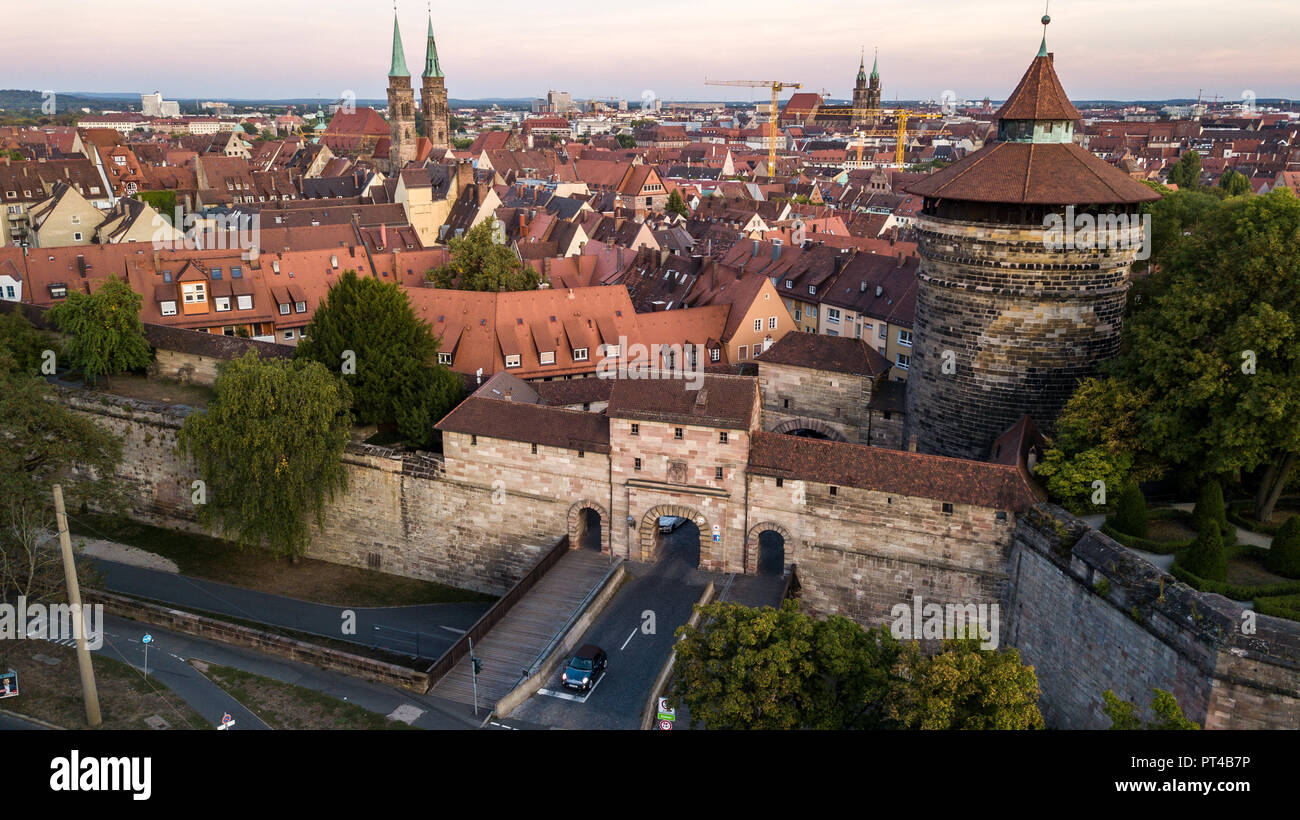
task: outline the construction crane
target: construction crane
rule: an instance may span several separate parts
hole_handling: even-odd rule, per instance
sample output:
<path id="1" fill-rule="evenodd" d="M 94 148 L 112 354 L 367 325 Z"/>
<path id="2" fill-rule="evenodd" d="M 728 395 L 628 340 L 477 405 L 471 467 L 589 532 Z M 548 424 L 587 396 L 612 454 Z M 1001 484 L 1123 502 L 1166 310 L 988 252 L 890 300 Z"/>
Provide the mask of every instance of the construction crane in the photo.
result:
<path id="1" fill-rule="evenodd" d="M 905 140 L 908 135 L 920 131 L 909 131 L 907 125 L 908 119 L 942 119 L 942 114 L 917 112 L 905 109 L 850 108 L 848 109 L 836 109 L 836 114 L 846 111 L 852 115 L 876 118 L 891 116 L 896 119 L 896 127 L 892 133 L 896 138 L 895 161 L 899 166 L 903 165 L 905 153 Z M 857 156 L 858 162 L 861 164 L 866 134 L 863 130 L 858 133 Z M 878 132 L 873 131 L 872 136 L 886 136 L 892 132 L 886 130 Z"/>
<path id="2" fill-rule="evenodd" d="M 771 89 L 771 100 L 768 160 L 768 178 L 775 177 L 775 167 L 777 132 L 777 110 L 778 96 L 783 89 L 788 88 L 801 89 L 803 84 L 795 82 L 741 80 L 737 81 L 709 81 L 706 76 L 705 84 L 717 86 L 734 86 Z"/>

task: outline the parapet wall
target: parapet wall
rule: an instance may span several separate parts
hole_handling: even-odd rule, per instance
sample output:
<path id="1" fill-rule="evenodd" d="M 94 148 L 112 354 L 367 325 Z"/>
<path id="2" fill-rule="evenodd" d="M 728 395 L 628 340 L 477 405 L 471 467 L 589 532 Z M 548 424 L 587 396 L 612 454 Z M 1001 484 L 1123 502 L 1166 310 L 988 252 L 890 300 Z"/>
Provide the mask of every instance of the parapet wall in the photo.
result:
<path id="1" fill-rule="evenodd" d="M 1172 692 L 1188 717 L 1214 729 L 1300 728 L 1300 623 L 1253 613 L 1222 596 L 1193 590 L 1057 506 L 1044 504 L 1019 517 L 1009 559 L 1010 580 L 1004 615 L 1007 645 L 1019 648 L 1024 661 L 1035 667 L 1042 690 L 1040 706 L 1050 727 L 1107 729 L 1111 723 L 1101 710 L 1106 689 L 1147 709 L 1155 687 Z"/>

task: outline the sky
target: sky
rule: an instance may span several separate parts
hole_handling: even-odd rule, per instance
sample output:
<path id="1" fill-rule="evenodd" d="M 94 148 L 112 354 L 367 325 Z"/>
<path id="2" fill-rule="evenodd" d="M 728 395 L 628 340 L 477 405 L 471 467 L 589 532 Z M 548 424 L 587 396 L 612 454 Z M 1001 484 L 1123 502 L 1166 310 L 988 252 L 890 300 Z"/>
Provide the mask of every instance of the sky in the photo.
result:
<path id="1" fill-rule="evenodd" d="M 548 89 L 568 91 L 577 99 L 619 97 L 640 101 L 648 91 L 664 101 L 695 99 L 764 100 L 768 91 L 705 86 L 704 78 L 801 82 L 805 89 L 849 97 L 863 47 L 868 68 L 878 47 L 884 99 L 940 99 L 950 90 L 957 99 L 1006 98 L 1036 53 L 1042 36 L 1043 0 L 608 0 L 604 2 L 544 4 L 531 0 L 494 0 L 490 4 L 433 2 L 435 35 L 451 98 L 543 97 Z M 6 57 L 0 87 L 43 91 L 162 92 L 166 99 L 340 97 L 350 90 L 360 99 L 384 97 L 391 50 L 393 14 L 392 0 L 223 0 L 217 3 L 140 0 L 88 4 L 81 0 L 7 1 L 0 50 Z M 1052 0 L 1047 40 L 1063 85 L 1072 99 L 1160 99 L 1218 95 L 1222 101 L 1239 101 L 1248 90 L 1258 97 L 1300 98 L 1300 1 L 1279 0 Z M 424 66 L 426 2 L 397 0 L 407 62 L 416 83 Z"/>

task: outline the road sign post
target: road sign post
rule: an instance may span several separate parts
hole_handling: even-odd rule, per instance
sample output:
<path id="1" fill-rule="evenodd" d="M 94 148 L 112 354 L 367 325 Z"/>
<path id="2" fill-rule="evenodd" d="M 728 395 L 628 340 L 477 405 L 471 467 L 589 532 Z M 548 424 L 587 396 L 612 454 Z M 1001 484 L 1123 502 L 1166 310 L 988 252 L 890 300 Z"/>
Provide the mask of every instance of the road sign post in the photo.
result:
<path id="1" fill-rule="evenodd" d="M 226 730 L 235 725 L 235 721 L 229 713 L 225 713 L 222 718 L 221 725 L 216 729 L 221 730 Z"/>
<path id="2" fill-rule="evenodd" d="M 659 729 L 667 731 L 672 730 L 675 720 L 675 709 L 668 705 L 668 701 L 666 697 L 660 697 L 658 700 L 658 712 L 657 716 L 659 723 Z"/>
<path id="3" fill-rule="evenodd" d="M 146 678 L 148 675 L 148 665 L 147 661 L 148 645 L 153 641 L 151 634 L 145 634 L 143 637 L 142 642 L 144 646 L 144 674 Z"/>
<path id="4" fill-rule="evenodd" d="M 469 654 L 471 662 L 471 670 L 473 690 L 474 710 L 475 717 L 478 713 L 477 686 L 477 674 L 481 666 L 480 660 L 474 656 L 473 649 L 472 638 L 468 639 L 469 645 Z"/>
<path id="5" fill-rule="evenodd" d="M 5 672 L 0 672 L 0 699 L 15 697 L 19 695 L 18 679 L 16 670 L 11 669 Z"/>

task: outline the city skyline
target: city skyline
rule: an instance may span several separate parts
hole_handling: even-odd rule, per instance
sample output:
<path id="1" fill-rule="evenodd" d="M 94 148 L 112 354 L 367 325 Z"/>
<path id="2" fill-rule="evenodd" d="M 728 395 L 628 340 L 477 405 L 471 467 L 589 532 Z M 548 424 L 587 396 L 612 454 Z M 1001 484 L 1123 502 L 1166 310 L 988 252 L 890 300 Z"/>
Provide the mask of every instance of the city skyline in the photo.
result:
<path id="1" fill-rule="evenodd" d="M 868 6 L 831 0 L 818 5 L 844 25 L 790 27 L 786 8 L 760 3 L 741 17 L 672 0 L 647 8 L 609 8 L 578 21 L 557 16 L 530 21 L 526 34 L 494 25 L 500 19 L 520 19 L 525 4 L 506 0 L 502 14 L 487 21 L 465 8 L 433 8 L 433 21 L 451 98 L 534 98 L 553 88 L 571 92 L 575 99 L 617 97 L 638 101 L 648 89 L 658 98 L 762 102 L 765 93 L 705 86 L 704 78 L 802 81 L 804 90 L 827 90 L 832 97 L 848 98 L 860 53 L 879 49 L 885 99 L 940 99 L 949 90 L 959 99 L 1001 98 L 1010 92 L 1041 37 L 1040 7 L 1024 0 L 998 0 L 942 16 L 953 5 L 935 0 Z M 312 18 L 307 0 L 288 0 L 268 12 L 245 0 L 232 0 L 219 12 L 205 7 L 177 9 L 157 0 L 146 0 L 138 6 L 141 19 L 174 21 L 176 30 L 204 32 L 202 39 L 182 38 L 191 64 L 221 68 L 167 72 L 153 49 L 114 55 L 112 88 L 100 86 L 105 66 L 96 39 L 108 24 L 109 9 L 79 7 L 61 23 L 60 38 L 37 51 L 18 12 L 16 25 L 0 36 L 0 46 L 16 56 L 8 87 L 110 93 L 161 91 L 167 98 L 339 98 L 348 90 L 363 99 L 382 99 L 393 11 L 387 4 Z M 1156 2 L 1138 12 L 1118 0 L 1100 0 L 1084 8 L 1056 3 L 1047 40 L 1063 82 L 1074 99 L 1151 100 L 1203 97 L 1231 104 L 1251 90 L 1257 98 L 1297 98 L 1297 61 L 1284 42 L 1224 43 L 1221 7 L 1205 2 Z M 1233 17 L 1267 19 L 1271 30 L 1300 29 L 1300 7 L 1274 0 L 1245 0 Z M 399 3 L 398 14 L 407 51 L 422 46 L 427 14 L 421 3 Z M 299 32 L 266 55 L 249 23 L 253 18 L 268 29 Z M 624 39 L 600 34 L 603 29 L 644 31 L 647 17 L 663 23 L 629 51 Z M 133 27 L 135 37 L 168 39 L 170 29 L 160 22 Z M 762 43 L 774 43 L 778 58 L 759 57 Z M 41 11 L 57 13 L 69 0 L 52 0 Z M 746 35 L 732 39 L 715 35 L 730 28 Z"/>

